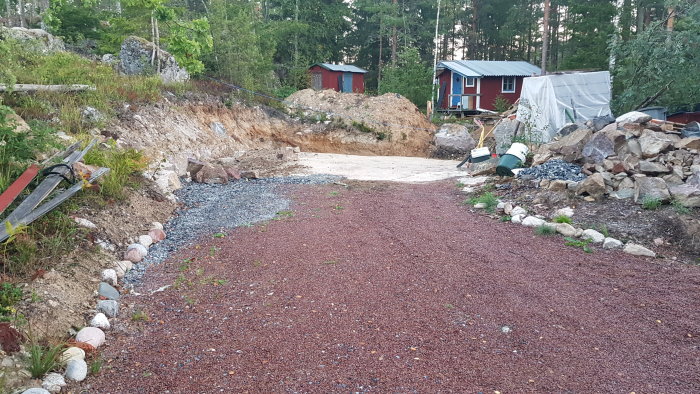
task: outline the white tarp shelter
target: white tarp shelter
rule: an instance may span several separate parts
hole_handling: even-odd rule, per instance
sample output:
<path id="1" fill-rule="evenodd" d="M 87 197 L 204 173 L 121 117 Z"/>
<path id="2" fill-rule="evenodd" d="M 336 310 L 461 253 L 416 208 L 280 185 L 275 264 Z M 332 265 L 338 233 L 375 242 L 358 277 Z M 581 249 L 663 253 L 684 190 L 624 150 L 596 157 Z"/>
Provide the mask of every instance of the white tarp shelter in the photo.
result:
<path id="1" fill-rule="evenodd" d="M 610 72 L 587 72 L 551 75 L 524 78 L 516 119 L 521 122 L 532 135 L 533 140 L 538 139 L 542 142 L 549 142 L 561 127 L 568 123 L 581 123 L 599 116 L 611 115 L 610 105 L 611 91 Z"/>

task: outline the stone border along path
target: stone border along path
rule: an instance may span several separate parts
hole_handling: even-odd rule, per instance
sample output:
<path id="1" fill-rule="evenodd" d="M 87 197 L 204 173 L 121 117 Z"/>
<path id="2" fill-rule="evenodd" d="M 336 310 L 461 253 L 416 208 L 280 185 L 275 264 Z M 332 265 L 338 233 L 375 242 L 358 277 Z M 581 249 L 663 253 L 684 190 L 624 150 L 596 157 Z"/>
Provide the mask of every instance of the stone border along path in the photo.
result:
<path id="1" fill-rule="evenodd" d="M 510 222 L 533 228 L 544 226 L 550 227 L 560 234 L 565 237 L 580 238 L 593 244 L 601 244 L 604 249 L 617 249 L 621 248 L 624 252 L 632 255 L 650 257 L 657 257 L 655 252 L 641 245 L 630 242 L 626 244 L 619 240 L 605 235 L 594 229 L 584 229 L 575 227 L 567 223 L 559 223 L 547 222 L 545 217 L 541 215 L 530 216 L 525 208 L 519 206 L 515 206 L 510 202 L 506 202 L 499 200 L 496 209 L 511 217 Z M 469 185 L 462 190 L 468 193 L 475 193 L 477 189 L 488 181 L 488 177 L 478 177 L 461 178 L 459 182 Z M 573 208 L 565 207 L 556 211 L 552 219 L 558 216 L 566 216 L 570 218 L 574 216 Z M 474 205 L 474 209 L 484 209 L 488 207 L 485 203 L 478 203 Z"/>
<path id="2" fill-rule="evenodd" d="M 280 177 L 243 181 L 221 185 L 210 185 L 191 182 L 175 193 L 185 206 L 177 211 L 168 224 L 168 236 L 161 223 L 152 222 L 148 234 L 139 235 L 137 243 L 129 245 L 124 253 L 124 260 L 115 262 L 113 268 L 103 270 L 98 288 L 97 312 L 86 327 L 77 332 L 74 340 L 82 345 L 68 347 L 61 355 L 60 363 L 65 366 L 64 375 L 53 372 L 44 377 L 41 388 L 29 388 L 21 394 L 59 393 L 70 382 L 80 382 L 86 379 L 89 369 L 85 360 L 86 354 L 80 346 L 97 349 L 106 343 L 106 332 L 111 328 L 110 320 L 118 316 L 121 296 L 119 282 L 123 281 L 123 288 L 130 289 L 140 280 L 149 265 L 161 262 L 178 249 L 189 245 L 199 237 L 274 218 L 278 212 L 283 211 L 289 207 L 289 200 L 274 191 L 277 186 L 285 184 L 323 184 L 340 180 L 338 176 L 311 175 L 313 176 Z M 80 218 L 82 225 L 95 225 Z"/>
<path id="3" fill-rule="evenodd" d="M 452 181 L 419 185 L 350 182 L 349 189 L 331 185 L 280 187 L 292 199 L 291 212 L 265 224 L 235 229 L 225 237 L 202 236 L 195 247 L 183 248 L 165 263 L 151 266 L 141 288 L 144 295 L 134 300 L 151 318 L 114 337 L 102 354 L 109 362 L 102 372 L 72 389 L 103 393 L 212 392 L 476 392 L 696 392 L 700 386 L 696 372 L 700 311 L 694 307 L 700 278 L 699 268 L 663 259 L 640 258 L 615 250 L 592 254 L 563 245 L 557 237 L 539 237 L 522 225 L 496 222 L 465 207 Z M 158 292 L 150 291 L 169 285 L 177 287 Z"/>

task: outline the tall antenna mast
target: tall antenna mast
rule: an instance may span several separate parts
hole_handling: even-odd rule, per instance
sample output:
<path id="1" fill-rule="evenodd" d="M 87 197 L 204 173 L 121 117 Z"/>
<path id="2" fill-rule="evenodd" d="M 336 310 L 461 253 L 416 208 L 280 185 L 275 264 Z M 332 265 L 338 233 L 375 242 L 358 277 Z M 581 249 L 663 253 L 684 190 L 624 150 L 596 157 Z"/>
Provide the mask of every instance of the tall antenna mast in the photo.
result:
<path id="1" fill-rule="evenodd" d="M 432 89 L 431 96 L 432 110 L 430 115 L 434 114 L 435 110 L 435 82 L 437 69 L 438 49 L 438 31 L 440 15 L 440 8 L 441 0 L 438 0 L 437 7 L 437 14 L 435 30 L 435 38 L 434 65 L 433 70 Z"/>

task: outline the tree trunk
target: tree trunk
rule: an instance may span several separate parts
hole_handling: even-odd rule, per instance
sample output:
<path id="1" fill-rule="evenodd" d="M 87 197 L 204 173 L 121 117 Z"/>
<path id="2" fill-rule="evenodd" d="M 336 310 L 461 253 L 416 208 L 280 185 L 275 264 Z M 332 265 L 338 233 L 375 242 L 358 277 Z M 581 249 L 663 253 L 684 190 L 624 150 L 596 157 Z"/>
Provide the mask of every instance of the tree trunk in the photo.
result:
<path id="1" fill-rule="evenodd" d="M 391 50 L 391 60 L 392 66 L 396 65 L 397 57 L 397 51 L 398 33 L 397 28 L 395 23 L 394 22 L 392 27 Z M 397 4 L 397 0 L 393 0 L 394 7 L 396 10 Z"/>
<path id="2" fill-rule="evenodd" d="M 6 12 L 6 26 L 8 27 L 12 27 L 12 9 L 10 4 L 10 0 L 5 0 Z"/>
<path id="3" fill-rule="evenodd" d="M 541 75 L 546 75 L 547 60 L 547 56 L 549 40 L 549 28 L 550 6 L 550 0 L 545 0 L 544 3 L 543 33 L 542 42 L 542 48 L 541 71 Z"/>
<path id="4" fill-rule="evenodd" d="M 26 26 L 24 12 L 24 2 L 23 0 L 19 0 L 19 4 L 18 2 L 19 8 L 19 26 L 23 28 L 27 27 Z"/>
<path id="5" fill-rule="evenodd" d="M 383 23 L 382 19 L 380 19 L 379 30 L 379 50 L 378 69 L 377 81 L 378 83 L 377 88 L 379 92 L 379 90 L 381 83 L 382 76 L 383 56 Z"/>

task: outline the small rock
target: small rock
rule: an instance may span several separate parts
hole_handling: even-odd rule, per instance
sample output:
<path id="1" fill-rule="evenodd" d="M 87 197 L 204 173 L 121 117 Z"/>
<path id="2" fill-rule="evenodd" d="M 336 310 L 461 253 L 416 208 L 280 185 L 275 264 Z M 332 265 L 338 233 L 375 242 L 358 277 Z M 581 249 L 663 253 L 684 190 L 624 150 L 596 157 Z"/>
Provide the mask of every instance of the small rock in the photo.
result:
<path id="1" fill-rule="evenodd" d="M 581 195 L 586 194 L 591 197 L 596 198 L 600 198 L 606 191 L 605 178 L 599 173 L 594 173 L 588 177 L 583 181 L 579 183 L 576 193 L 577 195 Z"/>
<path id="2" fill-rule="evenodd" d="M 97 227 L 94 223 L 86 219 L 77 217 L 73 219 L 79 226 L 90 229 L 96 229 Z"/>
<path id="3" fill-rule="evenodd" d="M 50 394 L 51 392 L 43 388 L 31 388 L 22 392 L 22 394 Z"/>
<path id="4" fill-rule="evenodd" d="M 62 363 L 66 363 L 71 360 L 78 359 L 83 360 L 85 357 L 85 353 L 83 349 L 76 347 L 69 347 L 69 348 L 65 350 L 62 354 L 60 359 Z"/>
<path id="5" fill-rule="evenodd" d="M 519 224 L 522 223 L 523 218 L 524 220 L 525 215 L 512 215 L 511 218 L 511 222 Z"/>
<path id="6" fill-rule="evenodd" d="M 557 223 L 555 227 L 555 230 L 560 234 L 566 237 L 575 237 L 577 234 L 577 229 L 571 225 L 567 223 Z"/>
<path id="7" fill-rule="evenodd" d="M 529 216 L 524 219 L 523 219 L 521 224 L 524 226 L 531 227 L 537 227 L 545 224 L 547 222 L 544 220 L 533 216 Z"/>
<path id="8" fill-rule="evenodd" d="M 625 244 L 623 251 L 626 253 L 639 256 L 656 257 L 656 253 L 640 245 L 632 243 Z"/>
<path id="9" fill-rule="evenodd" d="M 648 122 L 652 120 L 652 116 L 641 112 L 634 111 L 621 115 L 616 120 L 617 123 L 632 123 L 639 124 Z"/>
<path id="10" fill-rule="evenodd" d="M 574 216 L 574 211 L 572 208 L 568 207 L 564 207 L 556 211 L 555 215 L 558 216 L 565 216 L 570 218 Z"/>
<path id="11" fill-rule="evenodd" d="M 507 215 L 511 215 L 513 210 L 513 206 L 512 203 L 508 202 L 507 201 L 504 205 L 504 213 Z"/>
<path id="12" fill-rule="evenodd" d="M 106 298 L 106 299 L 118 301 L 120 299 L 120 295 L 119 291 L 112 286 L 104 282 L 100 282 L 98 289 L 98 294 L 102 297 Z"/>
<path id="13" fill-rule="evenodd" d="M 124 261 L 120 261 L 115 263 L 114 269 L 118 278 L 120 279 L 124 277 L 127 272 L 133 267 L 133 263 L 131 261 L 125 260 Z"/>
<path id="14" fill-rule="evenodd" d="M 95 327 L 84 327 L 76 334 L 75 341 L 90 344 L 96 348 L 102 345 L 105 341 L 105 336 L 104 332 L 100 329 Z"/>
<path id="15" fill-rule="evenodd" d="M 517 206 L 513 208 L 511 212 L 511 216 L 526 216 L 528 212 L 523 208 L 519 206 Z"/>
<path id="16" fill-rule="evenodd" d="M 100 328 L 98 329 L 106 330 L 110 329 L 111 325 L 108 319 L 105 314 L 101 313 L 97 313 L 92 319 L 90 322 L 90 326 L 93 327 Z"/>
<path id="17" fill-rule="evenodd" d="M 127 251 L 130 250 L 134 249 L 139 251 L 139 252 L 142 256 L 143 257 L 147 256 L 148 252 L 148 248 L 143 245 L 139 243 L 132 243 L 134 244 L 131 244 L 127 247 Z"/>
<path id="18" fill-rule="evenodd" d="M 585 239 L 591 240 L 591 242 L 596 243 L 603 243 L 606 237 L 604 235 L 597 231 L 592 229 L 588 229 L 583 231 L 582 238 Z"/>
<path id="19" fill-rule="evenodd" d="M 42 385 L 43 388 L 51 393 L 59 393 L 66 384 L 65 380 L 61 374 L 55 373 L 48 373 L 44 378 Z"/>
<path id="20" fill-rule="evenodd" d="M 104 313 L 108 317 L 112 318 L 117 316 L 119 309 L 119 303 L 114 300 L 98 300 L 97 310 Z"/>
<path id="21" fill-rule="evenodd" d="M 556 191 L 565 191 L 567 188 L 567 182 L 563 180 L 554 180 L 550 182 L 549 186 L 549 190 Z"/>
<path id="22" fill-rule="evenodd" d="M 153 244 L 153 240 L 151 236 L 149 235 L 140 235 L 138 241 L 138 243 L 142 245 L 147 248 L 151 246 Z"/>
<path id="23" fill-rule="evenodd" d="M 118 278 L 117 273 L 114 269 L 106 269 L 102 271 L 101 278 L 102 281 L 109 284 L 113 286 L 116 286 L 118 282 Z"/>
<path id="24" fill-rule="evenodd" d="M 70 360 L 66 366 L 66 370 L 64 375 L 66 379 L 79 382 L 85 379 L 88 371 L 87 364 L 84 360 Z"/>
<path id="25" fill-rule="evenodd" d="M 166 238 L 166 233 L 161 229 L 151 229 L 148 234 L 151 238 L 154 243 L 156 243 L 160 242 Z"/>
<path id="26" fill-rule="evenodd" d="M 620 248 L 624 245 L 623 244 L 622 242 L 616 239 L 608 237 L 607 236 L 603 242 L 603 248 L 608 249 L 615 249 Z"/>
<path id="27" fill-rule="evenodd" d="M 498 202 L 497 206 L 495 207 L 499 210 L 504 210 L 505 204 L 504 202 Z"/>
<path id="28" fill-rule="evenodd" d="M 142 261 L 144 256 L 136 249 L 130 249 L 129 251 L 128 249 L 124 256 L 124 259 L 133 263 L 137 263 L 141 261 Z"/>
<path id="29" fill-rule="evenodd" d="M 488 206 L 487 205 L 486 203 L 478 203 L 474 205 L 474 208 L 477 209 L 484 209 Z"/>
<path id="30" fill-rule="evenodd" d="M 162 224 L 159 222 L 155 221 L 151 223 L 150 228 L 151 229 L 156 229 L 163 230 L 164 228 Z"/>
<path id="31" fill-rule="evenodd" d="M 246 179 L 257 179 L 259 178 L 259 174 L 257 171 L 251 170 L 242 170 L 244 171 L 240 171 L 240 177 Z"/>

